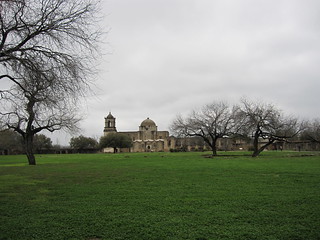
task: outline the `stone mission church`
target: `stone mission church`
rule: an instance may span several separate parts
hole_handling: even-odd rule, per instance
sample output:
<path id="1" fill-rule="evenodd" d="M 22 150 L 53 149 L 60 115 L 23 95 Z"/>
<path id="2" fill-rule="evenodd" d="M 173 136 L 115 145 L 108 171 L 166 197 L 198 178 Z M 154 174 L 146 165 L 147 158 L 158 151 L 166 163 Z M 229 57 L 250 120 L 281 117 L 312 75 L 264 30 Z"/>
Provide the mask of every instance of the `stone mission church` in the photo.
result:
<path id="1" fill-rule="evenodd" d="M 138 131 L 120 132 L 118 133 L 127 134 L 131 139 L 134 145 L 130 148 L 125 148 L 117 149 L 121 152 L 157 152 L 180 151 L 203 151 L 210 150 L 205 142 L 199 137 L 177 137 L 169 136 L 169 131 L 158 131 L 157 127 L 154 121 L 148 118 L 141 122 Z M 239 138 L 223 138 L 217 140 L 217 149 L 220 151 L 249 150 L 252 142 Z M 281 149 L 300 150 L 300 149 L 305 150 L 319 151 L 320 147 L 319 145 L 311 142 L 303 142 L 299 142 L 286 143 L 276 142 L 274 145 L 270 146 L 268 150 L 275 150 L 279 148 L 277 145 L 281 144 Z M 110 112 L 105 119 L 104 136 L 107 136 L 108 134 L 117 132 L 116 125 L 116 119 Z M 103 152 L 113 152 L 113 148 L 105 148 Z"/>
<path id="2" fill-rule="evenodd" d="M 166 152 L 170 150 L 175 144 L 175 138 L 169 136 L 169 131 L 158 131 L 157 127 L 154 121 L 148 118 L 141 122 L 140 126 L 138 131 L 122 132 L 118 132 L 127 135 L 132 139 L 133 145 L 130 149 L 121 149 L 122 152 L 157 152 L 162 151 Z M 110 112 L 105 119 L 104 136 L 106 136 L 110 133 L 114 133 L 117 132 L 116 125 L 116 119 Z M 105 153 L 109 151 L 109 149 L 105 149 Z"/>

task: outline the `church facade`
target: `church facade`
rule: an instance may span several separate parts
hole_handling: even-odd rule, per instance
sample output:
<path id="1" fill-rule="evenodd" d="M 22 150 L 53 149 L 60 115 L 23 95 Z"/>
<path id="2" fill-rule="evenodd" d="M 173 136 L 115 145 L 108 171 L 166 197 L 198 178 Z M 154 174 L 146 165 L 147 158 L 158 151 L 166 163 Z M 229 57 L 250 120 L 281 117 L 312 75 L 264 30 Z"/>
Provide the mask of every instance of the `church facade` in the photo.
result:
<path id="1" fill-rule="evenodd" d="M 175 146 L 175 138 L 169 136 L 169 131 L 158 131 L 158 128 L 154 121 L 149 118 L 142 121 L 139 127 L 138 131 L 118 132 L 116 128 L 116 119 L 110 112 L 105 119 L 104 136 L 106 136 L 110 133 L 114 133 L 116 132 L 128 135 L 131 138 L 133 145 L 130 149 L 120 149 L 120 151 L 124 152 L 167 152 Z M 105 149 L 105 153 L 111 150 Z"/>

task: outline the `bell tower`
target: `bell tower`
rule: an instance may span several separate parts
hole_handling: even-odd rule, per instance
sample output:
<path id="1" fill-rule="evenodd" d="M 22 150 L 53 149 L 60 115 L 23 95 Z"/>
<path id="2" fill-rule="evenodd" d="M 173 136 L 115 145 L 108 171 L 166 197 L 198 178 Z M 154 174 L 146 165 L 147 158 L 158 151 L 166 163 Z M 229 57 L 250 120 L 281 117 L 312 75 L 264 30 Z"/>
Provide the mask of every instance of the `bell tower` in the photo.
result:
<path id="1" fill-rule="evenodd" d="M 105 136 L 109 133 L 113 132 L 117 132 L 116 127 L 116 117 L 115 119 L 111 113 L 110 111 L 107 117 L 105 117 L 105 118 L 104 136 Z"/>

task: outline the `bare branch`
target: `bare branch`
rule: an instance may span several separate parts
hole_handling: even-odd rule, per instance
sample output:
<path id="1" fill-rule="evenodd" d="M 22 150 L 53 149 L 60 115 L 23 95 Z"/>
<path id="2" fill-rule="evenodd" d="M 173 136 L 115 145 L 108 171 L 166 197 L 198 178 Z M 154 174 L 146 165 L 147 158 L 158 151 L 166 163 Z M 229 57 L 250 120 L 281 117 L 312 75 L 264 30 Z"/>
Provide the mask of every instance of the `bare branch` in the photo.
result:
<path id="1" fill-rule="evenodd" d="M 206 105 L 199 111 L 193 111 L 188 117 L 184 118 L 178 115 L 171 125 L 171 129 L 178 135 L 191 136 L 196 136 L 200 137 L 209 145 L 213 152 L 213 156 L 217 154 L 216 149 L 216 143 L 218 139 L 230 135 L 234 134 L 234 131 L 237 131 L 237 126 L 235 116 L 237 115 L 232 111 L 236 108 L 230 108 L 229 105 L 223 102 L 215 102 Z"/>
<path id="2" fill-rule="evenodd" d="M 291 138 L 297 135 L 301 130 L 297 119 L 292 117 L 288 117 L 284 116 L 280 110 L 276 108 L 271 104 L 269 104 L 258 102 L 251 102 L 246 99 L 242 99 L 241 117 L 243 122 L 245 123 L 242 129 L 242 134 L 248 134 L 253 137 L 253 145 L 254 151 L 252 156 L 255 157 L 259 155 L 265 148 L 276 141 L 286 141 Z M 267 142 L 261 143 L 258 141 L 262 139 L 267 140 Z"/>
<path id="3" fill-rule="evenodd" d="M 2 1 L 0 8 L 0 61 L 2 73 L 0 79 L 9 79 L 12 85 L 6 90 L 0 90 L 1 101 L 0 106 L 0 119 L 1 125 L 10 128 L 24 136 L 28 159 L 35 163 L 32 151 L 33 136 L 40 131 L 46 130 L 51 132 L 62 129 L 73 131 L 77 129 L 80 118 L 77 113 L 80 100 L 90 89 L 91 79 L 95 72 L 94 61 L 98 55 L 97 46 L 101 33 L 97 26 L 98 0 L 22 0 L 18 1 Z"/>

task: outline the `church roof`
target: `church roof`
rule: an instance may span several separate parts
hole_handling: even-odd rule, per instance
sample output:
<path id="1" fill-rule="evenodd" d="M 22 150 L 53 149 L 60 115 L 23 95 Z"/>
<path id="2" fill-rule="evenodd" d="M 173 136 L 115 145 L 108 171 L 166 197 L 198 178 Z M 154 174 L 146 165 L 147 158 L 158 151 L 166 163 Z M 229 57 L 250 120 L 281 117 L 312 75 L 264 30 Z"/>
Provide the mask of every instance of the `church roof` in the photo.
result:
<path id="1" fill-rule="evenodd" d="M 106 118 L 109 119 L 115 119 L 111 113 L 110 111 L 108 115 Z"/>
<path id="2" fill-rule="evenodd" d="M 152 126 L 156 126 L 155 122 L 152 120 L 148 118 L 143 121 L 142 122 L 140 126 L 148 127 Z"/>

